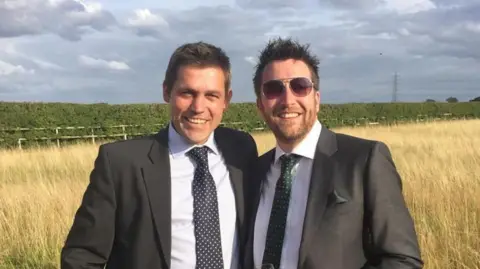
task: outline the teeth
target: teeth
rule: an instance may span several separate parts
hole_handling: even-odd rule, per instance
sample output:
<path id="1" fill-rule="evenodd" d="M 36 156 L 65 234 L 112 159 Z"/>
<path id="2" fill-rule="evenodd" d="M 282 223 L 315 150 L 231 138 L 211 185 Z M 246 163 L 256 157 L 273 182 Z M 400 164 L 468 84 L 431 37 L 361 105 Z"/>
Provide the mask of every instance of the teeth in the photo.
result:
<path id="1" fill-rule="evenodd" d="M 195 124 L 203 124 L 207 121 L 202 119 L 186 118 L 187 120 L 188 121 Z"/>
<path id="2" fill-rule="evenodd" d="M 279 115 L 281 116 L 279 117 L 284 118 L 293 118 L 299 116 L 299 113 L 283 113 Z"/>

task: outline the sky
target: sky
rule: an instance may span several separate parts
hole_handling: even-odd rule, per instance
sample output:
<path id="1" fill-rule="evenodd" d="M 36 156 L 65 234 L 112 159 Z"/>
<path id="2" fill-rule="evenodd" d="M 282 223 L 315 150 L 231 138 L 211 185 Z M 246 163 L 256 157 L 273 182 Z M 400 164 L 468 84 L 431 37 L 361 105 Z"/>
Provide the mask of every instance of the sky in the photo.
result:
<path id="1" fill-rule="evenodd" d="M 397 100 L 404 102 L 420 102 L 430 99 L 442 101 L 453 95 L 463 102 L 480 96 L 480 0 L 209 0 L 180 0 L 170 1 L 138 0 L 134 1 L 118 0 L 0 0 L 0 101 L 102 103 L 163 103 L 162 84 L 169 58 L 176 47 L 186 42 L 203 41 L 219 46 L 226 51 L 232 62 L 232 77 L 233 102 L 255 102 L 252 79 L 258 53 L 270 38 L 291 37 L 305 44 L 309 44 L 312 52 L 320 58 L 320 89 L 322 103 L 377 102 L 391 102 L 396 73 Z"/>

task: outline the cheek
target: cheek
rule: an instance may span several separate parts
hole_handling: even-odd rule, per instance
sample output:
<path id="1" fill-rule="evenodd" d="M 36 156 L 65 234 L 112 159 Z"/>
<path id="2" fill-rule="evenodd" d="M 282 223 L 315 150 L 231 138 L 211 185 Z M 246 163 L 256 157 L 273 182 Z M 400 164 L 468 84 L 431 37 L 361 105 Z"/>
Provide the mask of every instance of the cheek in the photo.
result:
<path id="1" fill-rule="evenodd" d="M 222 117 L 225 110 L 225 106 L 222 104 L 213 103 L 209 105 L 208 110 L 213 118 L 218 118 Z"/>
<path id="2" fill-rule="evenodd" d="M 227 107 L 225 102 L 224 101 L 216 100 L 207 100 L 209 101 L 205 101 L 205 108 L 208 110 L 213 114 L 223 113 L 226 108 Z"/>
<path id="3" fill-rule="evenodd" d="M 317 103 L 316 99 L 312 98 L 308 99 L 310 100 L 303 100 L 298 102 L 299 106 L 306 112 L 308 113 L 310 112 L 315 113 L 317 110 Z"/>
<path id="4" fill-rule="evenodd" d="M 263 100 L 263 105 L 262 109 L 265 114 L 271 114 L 274 109 L 276 105 L 276 101 L 274 100 Z"/>
<path id="5" fill-rule="evenodd" d="M 173 110 L 178 113 L 180 113 L 184 111 L 188 110 L 188 109 L 190 105 L 190 101 L 185 99 L 179 98 L 175 98 L 172 103 L 173 105 Z"/>

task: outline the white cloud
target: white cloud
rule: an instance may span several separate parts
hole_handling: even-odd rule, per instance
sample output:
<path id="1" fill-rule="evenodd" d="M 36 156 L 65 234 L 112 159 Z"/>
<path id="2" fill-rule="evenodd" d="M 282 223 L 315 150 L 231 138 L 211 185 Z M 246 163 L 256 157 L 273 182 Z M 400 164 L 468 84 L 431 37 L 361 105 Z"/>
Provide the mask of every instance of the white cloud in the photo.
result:
<path id="1" fill-rule="evenodd" d="M 36 58 L 30 58 L 30 60 L 36 64 L 39 67 L 43 69 L 61 70 L 63 70 L 64 69 L 60 66 L 51 62 Z"/>
<path id="2" fill-rule="evenodd" d="M 480 34 L 480 22 L 476 23 L 472 22 L 467 22 L 465 26 L 466 29 L 473 32 L 477 34 Z"/>
<path id="3" fill-rule="evenodd" d="M 251 56 L 248 56 L 244 58 L 244 60 L 253 65 L 256 65 L 257 63 L 257 62 L 255 58 Z"/>
<path id="4" fill-rule="evenodd" d="M 436 5 L 430 0 L 386 0 L 385 3 L 386 8 L 389 9 L 393 10 L 402 14 L 409 14 L 414 13 L 431 10 L 436 8 Z"/>
<path id="5" fill-rule="evenodd" d="M 14 58 L 26 60 L 32 62 L 42 69 L 60 70 L 64 69 L 60 66 L 56 64 L 46 60 L 36 57 L 27 55 L 27 54 L 18 51 L 13 42 L 10 43 L 2 44 L 0 44 L 0 48 L 4 47 L 3 48 L 4 52 L 8 55 Z"/>
<path id="6" fill-rule="evenodd" d="M 94 58 L 89 56 L 84 55 L 80 55 L 78 58 L 79 63 L 84 66 L 92 68 L 96 68 L 114 70 L 123 71 L 130 70 L 130 68 L 128 64 L 124 62 L 118 61 L 107 61 L 103 59 Z"/>
<path id="7" fill-rule="evenodd" d="M 149 9 L 138 9 L 134 11 L 134 16 L 130 18 L 128 18 L 128 23 L 126 23 L 130 26 L 137 27 L 158 27 L 156 26 L 164 27 L 168 27 L 168 22 L 163 18 L 160 15 L 154 14 L 153 15 Z"/>
<path id="8" fill-rule="evenodd" d="M 126 20 L 125 27 L 139 36 L 150 36 L 156 38 L 163 38 L 166 36 L 178 35 L 178 33 L 173 32 L 169 31 L 170 25 L 168 21 L 159 13 L 153 13 L 148 9 L 136 9 Z"/>
<path id="9" fill-rule="evenodd" d="M 8 76 L 16 74 L 33 74 L 36 72 L 33 70 L 24 68 L 22 65 L 16 65 L 0 60 L 0 76 Z"/>
<path id="10" fill-rule="evenodd" d="M 54 33 L 67 40 L 76 41 L 80 40 L 83 35 L 89 32 L 100 31 L 106 31 L 112 26 L 116 25 L 116 21 L 114 17 L 110 12 L 103 10 L 101 4 L 94 2 L 86 2 L 82 0 L 31 0 L 27 1 L 23 0 L 15 1 L 7 0 L 2 3 L 0 1 L 0 37 L 13 37 L 33 35 L 41 35 L 49 33 Z"/>

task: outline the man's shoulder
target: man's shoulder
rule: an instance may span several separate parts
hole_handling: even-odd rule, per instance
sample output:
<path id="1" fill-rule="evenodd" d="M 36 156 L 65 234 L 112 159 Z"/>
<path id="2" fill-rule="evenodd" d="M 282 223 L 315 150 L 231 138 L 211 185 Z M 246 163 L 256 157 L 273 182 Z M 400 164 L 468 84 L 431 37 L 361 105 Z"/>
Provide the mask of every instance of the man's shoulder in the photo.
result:
<path id="1" fill-rule="evenodd" d="M 245 131 L 235 129 L 227 127 L 219 126 L 215 131 L 218 138 L 221 139 L 232 140 L 228 142 L 235 143 L 247 143 L 254 142 L 253 137 L 251 134 Z M 238 144 L 239 147 L 242 144 Z"/>
<path id="2" fill-rule="evenodd" d="M 379 140 L 366 138 L 343 133 L 334 132 L 336 137 L 337 145 L 337 151 L 340 155 L 345 156 L 350 156 L 349 158 L 361 157 L 362 158 L 370 158 L 370 156 L 373 152 L 378 151 L 388 155 L 391 154 L 389 147 L 385 142 Z"/>
<path id="3" fill-rule="evenodd" d="M 109 142 L 102 144 L 102 147 L 109 150 L 109 151 L 114 150 L 114 151 L 121 150 L 126 150 L 126 149 L 130 150 L 131 148 L 144 147 L 151 145 L 152 142 L 156 139 L 157 135 L 158 134 L 154 134 L 150 135 L 146 135 L 138 137 L 128 139 L 124 140 L 118 140 Z"/>
<path id="4" fill-rule="evenodd" d="M 125 140 L 120 140 L 109 142 L 103 144 L 99 146 L 99 151 L 106 153 L 109 157 L 110 160 L 133 160 L 138 159 L 141 155 L 146 157 L 151 149 L 153 142 L 158 139 L 158 134 L 154 134 L 152 135 L 146 135 L 139 137 L 132 138 Z"/>
<path id="5" fill-rule="evenodd" d="M 344 133 L 342 133 L 334 132 L 337 140 L 337 144 L 338 146 L 343 148 L 348 149 L 353 147 L 355 149 L 368 149 L 375 145 L 375 144 L 379 142 L 380 141 L 365 138 L 348 134 Z"/>

